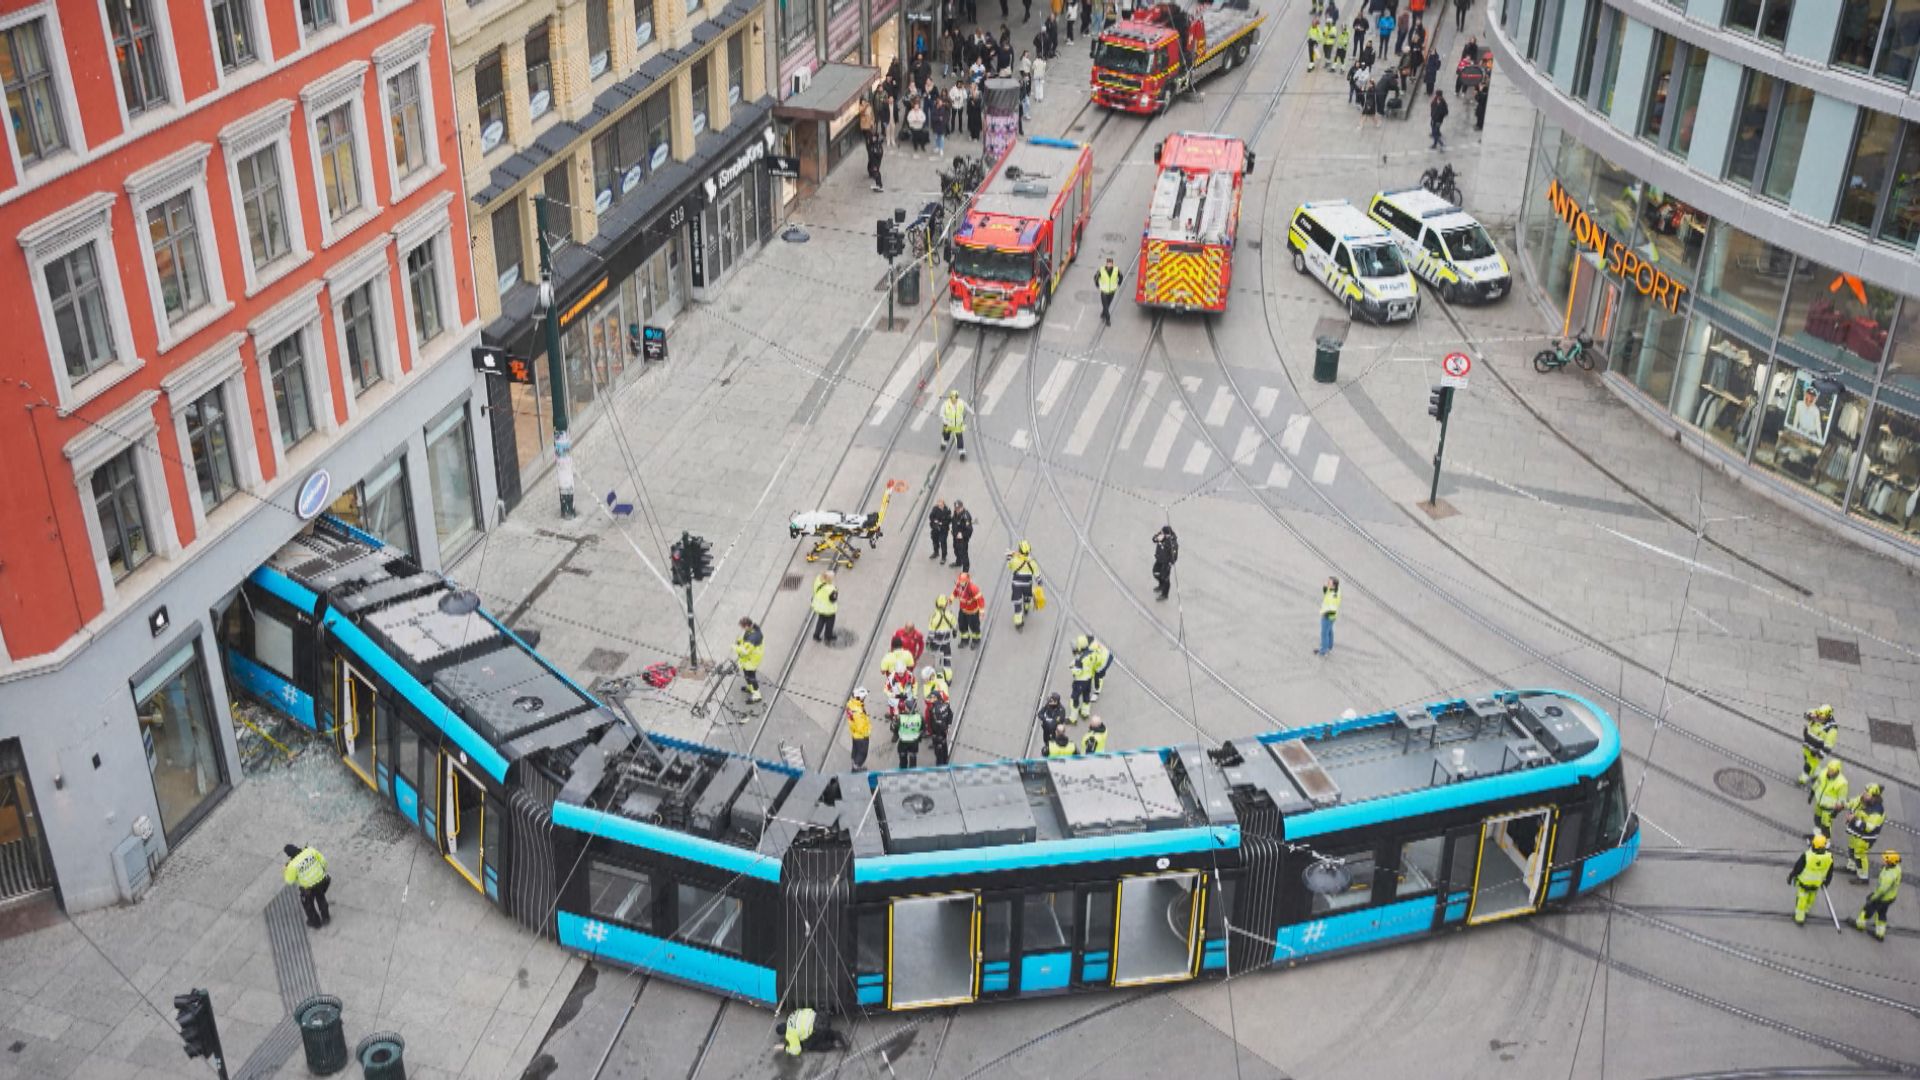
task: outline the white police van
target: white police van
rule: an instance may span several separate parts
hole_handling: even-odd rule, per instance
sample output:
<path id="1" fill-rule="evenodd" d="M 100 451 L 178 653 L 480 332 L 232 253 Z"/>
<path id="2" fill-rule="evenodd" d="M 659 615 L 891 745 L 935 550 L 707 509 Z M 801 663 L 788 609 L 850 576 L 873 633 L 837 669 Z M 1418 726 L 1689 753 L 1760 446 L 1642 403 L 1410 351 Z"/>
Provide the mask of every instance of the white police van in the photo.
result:
<path id="1" fill-rule="evenodd" d="M 1386 228 L 1407 257 L 1415 273 L 1434 286 L 1449 303 L 1498 300 L 1511 292 L 1512 276 L 1506 260 L 1497 251 L 1485 227 L 1458 206 L 1421 187 L 1376 194 L 1370 202 L 1370 216 Z"/>
<path id="2" fill-rule="evenodd" d="M 1412 319 L 1419 307 L 1418 286 L 1389 230 L 1344 200 L 1324 200 L 1304 203 L 1293 212 L 1287 237 L 1296 271 L 1315 275 L 1347 308 L 1349 315 L 1380 323 Z"/>

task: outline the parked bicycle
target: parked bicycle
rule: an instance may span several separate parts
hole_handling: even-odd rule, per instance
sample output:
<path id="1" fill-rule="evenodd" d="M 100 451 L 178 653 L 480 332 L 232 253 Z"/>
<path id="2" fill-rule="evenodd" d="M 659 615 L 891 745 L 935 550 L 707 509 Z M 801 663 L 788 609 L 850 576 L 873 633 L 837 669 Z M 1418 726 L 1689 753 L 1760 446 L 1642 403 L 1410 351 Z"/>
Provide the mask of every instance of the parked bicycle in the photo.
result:
<path id="1" fill-rule="evenodd" d="M 983 159 L 967 156 L 955 156 L 952 163 L 952 170 L 940 172 L 942 204 L 950 216 L 957 217 L 985 179 L 986 167 Z"/>
<path id="2" fill-rule="evenodd" d="M 907 255 L 914 260 L 924 258 L 930 250 L 939 250 L 946 237 L 947 214 L 943 202 L 927 202 L 915 218 L 904 226 Z"/>
<path id="3" fill-rule="evenodd" d="M 1532 360 L 1536 371 L 1545 372 L 1565 367 L 1570 363 L 1575 364 L 1583 370 L 1590 371 L 1596 366 L 1593 358 L 1594 342 L 1588 333 L 1582 331 L 1569 339 L 1554 339 L 1550 348 L 1541 350 Z"/>
<path id="4" fill-rule="evenodd" d="M 1464 205 L 1456 174 L 1451 164 L 1448 163 L 1438 168 L 1428 168 L 1422 176 L 1420 182 L 1422 188 L 1457 206 Z"/>

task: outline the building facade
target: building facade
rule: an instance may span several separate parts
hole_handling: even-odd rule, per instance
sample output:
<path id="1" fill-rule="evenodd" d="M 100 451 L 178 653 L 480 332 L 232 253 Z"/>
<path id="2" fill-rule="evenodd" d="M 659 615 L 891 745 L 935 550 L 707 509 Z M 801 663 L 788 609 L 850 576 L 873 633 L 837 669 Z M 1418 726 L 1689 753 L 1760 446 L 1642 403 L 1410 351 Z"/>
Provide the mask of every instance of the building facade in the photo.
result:
<path id="1" fill-rule="evenodd" d="M 1920 2 L 1901 0 L 1498 0 L 1493 38 L 1500 77 L 1510 79 L 1538 110 L 1519 232 L 1523 266 L 1567 329 L 1590 328 L 1610 356 L 1609 384 L 1655 422 L 1750 484 L 1876 547 L 1911 561 L 1920 553 L 1920 129 L 1908 116 L 1920 116 Z"/>
<path id="2" fill-rule="evenodd" d="M 240 775 L 218 630 L 242 577 L 324 511 L 336 513 L 435 569 L 481 537 L 494 499 L 471 351 L 479 333 L 459 159 L 445 17 L 437 0 L 0 0 L 0 74 L 11 125 L 0 178 L 0 278 L 11 341 L 0 362 L 0 562 L 0 900 L 52 887 L 70 911 L 128 899 Z"/>
<path id="3" fill-rule="evenodd" d="M 550 211 L 545 224 L 562 331 L 564 396 L 573 433 L 597 421 L 611 395 L 638 374 L 643 326 L 668 328 L 686 304 L 710 297 L 763 242 L 774 220 L 764 159 L 776 146 L 768 100 L 764 10 L 758 0 L 449 0 L 457 130 L 471 203 L 476 287 L 487 343 L 531 361 L 532 384 L 495 383 L 491 414 L 495 483 L 505 506 L 517 505 L 528 481 L 552 458 L 552 398 L 539 297 L 540 263 L 536 197 L 545 196 Z"/>

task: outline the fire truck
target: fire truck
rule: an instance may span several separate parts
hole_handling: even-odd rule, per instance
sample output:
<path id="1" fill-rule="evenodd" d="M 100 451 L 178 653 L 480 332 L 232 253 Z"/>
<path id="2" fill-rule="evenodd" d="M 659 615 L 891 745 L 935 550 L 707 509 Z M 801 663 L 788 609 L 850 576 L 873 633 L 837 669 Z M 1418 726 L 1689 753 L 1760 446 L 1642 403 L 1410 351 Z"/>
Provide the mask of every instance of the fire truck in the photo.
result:
<path id="1" fill-rule="evenodd" d="M 1138 114 L 1158 113 L 1168 107 L 1175 92 L 1189 89 L 1200 80 L 1247 62 L 1266 14 L 1242 0 L 1216 5 L 1194 0 L 1162 0 L 1108 26 L 1093 45 L 1092 96 L 1102 106 Z"/>
<path id="2" fill-rule="evenodd" d="M 1159 170 L 1142 242 L 1135 298 L 1140 304 L 1180 311 L 1224 312 L 1228 301 L 1243 179 L 1253 166 L 1254 155 L 1238 137 L 1214 133 L 1180 133 L 1169 137 L 1154 150 Z"/>
<path id="3" fill-rule="evenodd" d="M 1090 148 L 1063 140 L 1038 138 L 1016 143 L 993 168 L 961 216 L 951 244 L 950 311 L 954 319 L 1021 329 L 1033 327 L 1041 320 L 1056 286 L 1076 253 L 1091 209 L 1093 161 Z"/>

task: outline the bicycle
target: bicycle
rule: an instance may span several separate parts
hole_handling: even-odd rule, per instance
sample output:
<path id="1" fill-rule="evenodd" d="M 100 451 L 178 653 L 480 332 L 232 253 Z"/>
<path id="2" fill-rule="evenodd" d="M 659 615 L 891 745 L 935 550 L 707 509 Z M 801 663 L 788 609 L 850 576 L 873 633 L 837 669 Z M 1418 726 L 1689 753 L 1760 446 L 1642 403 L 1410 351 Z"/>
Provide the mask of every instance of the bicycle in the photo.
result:
<path id="1" fill-rule="evenodd" d="M 966 206 L 985 178 L 985 164 L 981 159 L 962 156 L 955 156 L 952 171 L 943 171 L 939 173 L 941 183 L 942 205 L 949 213 L 956 216 Z"/>
<path id="2" fill-rule="evenodd" d="M 1593 358 L 1594 342 L 1588 333 L 1582 331 L 1569 339 L 1553 339 L 1551 347 L 1540 351 L 1533 359 L 1533 365 L 1539 373 L 1562 368 L 1572 363 L 1587 371 L 1594 371 L 1595 363 Z"/>
<path id="3" fill-rule="evenodd" d="M 906 249 L 909 257 L 917 260 L 923 258 L 945 238 L 946 210 L 942 202 L 927 202 L 913 221 L 904 226 Z"/>
<path id="4" fill-rule="evenodd" d="M 1457 182 L 1456 174 L 1451 164 L 1448 163 L 1438 168 L 1428 168 L 1421 177 L 1420 186 L 1424 189 L 1457 206 L 1463 204 L 1463 197 Z"/>

